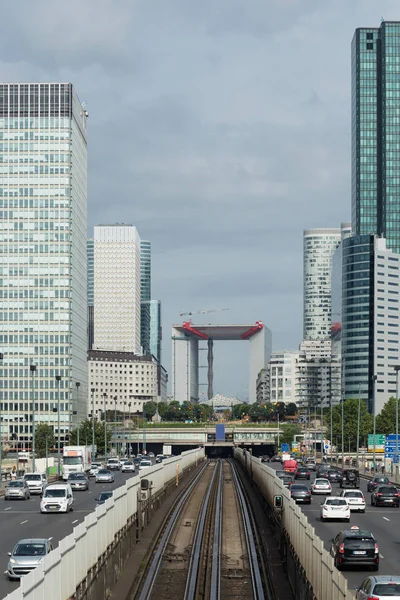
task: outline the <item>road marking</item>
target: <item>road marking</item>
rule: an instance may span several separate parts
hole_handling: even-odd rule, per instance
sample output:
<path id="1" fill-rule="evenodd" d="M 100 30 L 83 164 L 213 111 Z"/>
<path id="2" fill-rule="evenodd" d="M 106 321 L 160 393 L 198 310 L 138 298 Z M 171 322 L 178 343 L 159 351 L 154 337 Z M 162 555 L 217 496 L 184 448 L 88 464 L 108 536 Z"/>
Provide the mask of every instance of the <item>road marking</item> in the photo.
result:
<path id="1" fill-rule="evenodd" d="M 7 511 L 11 509 L 13 507 L 9 507 L 7 508 L 3 509 L 6 511 Z"/>
<path id="2" fill-rule="evenodd" d="M 384 557 L 380 552 L 379 557 L 382 559 L 384 559 Z"/>
<path id="3" fill-rule="evenodd" d="M 71 523 L 74 524 L 78 522 L 80 520 L 78 519 L 75 520 Z"/>
<path id="4" fill-rule="evenodd" d="M 382 517 L 384 520 L 389 521 L 390 521 L 390 519 L 386 517 Z"/>
<path id="5" fill-rule="evenodd" d="M 92 491 L 89 491 L 88 494 L 92 494 Z"/>
<path id="6" fill-rule="evenodd" d="M 54 537 L 50 537 L 47 539 L 51 541 L 53 538 Z"/>
<path id="7" fill-rule="evenodd" d="M 26 523 L 27 521 L 28 523 L 28 520 L 24 520 L 24 521 L 20 523 L 21 525 Z"/>

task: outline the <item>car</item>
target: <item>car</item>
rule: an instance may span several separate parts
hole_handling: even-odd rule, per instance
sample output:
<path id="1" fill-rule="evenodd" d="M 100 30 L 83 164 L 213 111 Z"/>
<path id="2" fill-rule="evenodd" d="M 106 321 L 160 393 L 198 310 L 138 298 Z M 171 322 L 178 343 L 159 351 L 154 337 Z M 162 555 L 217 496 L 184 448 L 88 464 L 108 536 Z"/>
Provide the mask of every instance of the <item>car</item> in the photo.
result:
<path id="1" fill-rule="evenodd" d="M 277 470 L 276 469 L 275 474 L 278 478 L 287 477 L 288 475 L 288 473 L 286 471 L 282 470 Z"/>
<path id="2" fill-rule="evenodd" d="M 326 498 L 324 502 L 321 505 L 320 517 L 322 522 L 329 519 L 343 519 L 350 523 L 350 508 L 349 504 L 346 499 L 339 496 L 332 496 Z"/>
<path id="3" fill-rule="evenodd" d="M 400 577 L 395 575 L 389 575 L 385 576 L 370 576 L 366 578 L 356 590 L 356 600 L 367 600 L 372 598 L 375 600 L 386 600 L 389 598 L 396 600 L 400 599 Z"/>
<path id="4" fill-rule="evenodd" d="M 113 472 L 111 470 L 107 469 L 99 469 L 95 479 L 96 483 L 113 483 L 115 480 L 115 476 Z"/>
<path id="5" fill-rule="evenodd" d="M 365 513 L 366 504 L 363 492 L 360 490 L 343 490 L 339 496 L 346 499 L 349 504 L 351 511 L 357 511 Z"/>
<path id="6" fill-rule="evenodd" d="M 143 470 L 152 467 L 153 465 L 151 461 L 151 460 L 146 459 L 142 459 L 140 462 L 139 466 L 139 470 Z"/>
<path id="7" fill-rule="evenodd" d="M 388 477 L 384 476 L 376 476 L 370 481 L 368 481 L 367 486 L 367 490 L 368 492 L 372 492 L 378 485 L 386 484 L 386 485 L 390 484 Z"/>
<path id="8" fill-rule="evenodd" d="M 85 473 L 70 473 L 68 477 L 67 482 L 71 485 L 71 489 L 74 490 L 88 490 L 89 488 L 89 482 L 88 478 Z"/>
<path id="9" fill-rule="evenodd" d="M 100 505 L 105 503 L 107 499 L 108 499 L 113 496 L 113 491 L 109 490 L 110 491 L 105 491 L 101 492 L 98 498 L 96 498 L 97 505 Z"/>
<path id="10" fill-rule="evenodd" d="M 325 472 L 324 476 L 332 483 L 339 483 L 342 481 L 342 477 L 341 472 L 334 469 L 331 469 Z"/>
<path id="11" fill-rule="evenodd" d="M 289 488 L 293 485 L 294 481 L 292 476 L 288 474 L 285 474 L 285 476 L 280 477 L 281 480 L 284 486 L 284 487 Z"/>
<path id="12" fill-rule="evenodd" d="M 57 512 L 62 513 L 67 513 L 73 510 L 74 499 L 71 486 L 67 483 L 58 483 L 56 484 L 49 484 L 45 489 L 40 504 L 40 512 L 43 513 Z"/>
<path id="13" fill-rule="evenodd" d="M 36 494 L 42 494 L 44 489 L 48 483 L 46 475 L 43 473 L 25 473 L 23 477 L 27 484 L 29 488 L 31 495 Z"/>
<path id="14" fill-rule="evenodd" d="M 312 486 L 311 487 L 312 494 L 323 494 L 330 495 L 332 490 L 332 487 L 328 479 L 324 478 L 316 478 Z"/>
<path id="15" fill-rule="evenodd" d="M 124 464 L 129 461 L 129 458 L 123 458 L 119 460 L 119 467 L 122 468 L 123 464 Z"/>
<path id="16" fill-rule="evenodd" d="M 275 455 L 271 457 L 270 461 L 271 463 L 274 462 L 282 463 L 282 458 L 280 456 L 276 455 Z"/>
<path id="17" fill-rule="evenodd" d="M 7 483 L 4 494 L 4 500 L 18 499 L 22 500 L 26 500 L 30 499 L 30 491 L 28 485 L 24 479 L 15 479 L 17 480 L 12 480 Z"/>
<path id="18" fill-rule="evenodd" d="M 400 495 L 399 491 L 395 486 L 391 485 L 378 485 L 371 494 L 371 506 L 395 506 L 398 508 L 400 504 Z"/>
<path id="19" fill-rule="evenodd" d="M 321 477 L 324 478 L 326 477 L 326 473 L 332 468 L 328 465 L 322 464 L 323 465 L 319 464 L 320 465 L 317 465 L 316 473 L 316 477 L 319 478 Z"/>
<path id="20" fill-rule="evenodd" d="M 317 466 L 313 459 L 313 461 L 308 461 L 307 459 L 306 463 L 306 467 L 307 467 L 309 471 L 311 471 L 315 472 L 317 470 Z"/>
<path id="21" fill-rule="evenodd" d="M 303 484 L 299 484 L 293 483 L 290 487 L 291 498 L 296 502 L 308 503 L 311 504 L 311 492 L 308 486 Z"/>
<path id="22" fill-rule="evenodd" d="M 136 468 L 135 469 L 135 464 L 131 461 L 127 461 L 122 465 L 121 470 L 121 472 L 124 473 L 131 472 L 135 472 Z"/>
<path id="23" fill-rule="evenodd" d="M 120 463 L 119 459 L 115 458 L 111 458 L 107 460 L 106 468 L 109 470 L 119 470 L 120 468 Z"/>
<path id="24" fill-rule="evenodd" d="M 359 473 L 358 469 L 349 468 L 342 471 L 342 479 L 340 483 L 341 488 L 347 487 L 351 487 L 358 488 L 360 484 L 360 480 Z"/>
<path id="25" fill-rule="evenodd" d="M 18 579 L 34 570 L 47 554 L 53 550 L 53 547 L 50 540 L 43 538 L 32 538 L 28 539 L 21 539 L 15 546 L 12 552 L 8 552 L 9 559 L 6 573 L 10 580 L 14 580 Z"/>
<path id="26" fill-rule="evenodd" d="M 148 455 L 149 458 L 154 458 L 155 456 L 153 452 L 149 452 Z"/>
<path id="27" fill-rule="evenodd" d="M 98 470 L 102 468 L 102 464 L 100 463 L 92 463 L 89 472 L 89 477 L 95 477 L 98 471 Z"/>
<path id="28" fill-rule="evenodd" d="M 361 530 L 358 526 L 354 526 L 350 529 L 339 532 L 336 537 L 331 539 L 330 553 L 334 560 L 335 567 L 340 570 L 345 566 L 359 566 L 363 568 L 368 566 L 375 570 L 379 570 L 379 548 L 376 540 L 372 533 L 365 530 Z"/>
<path id="29" fill-rule="evenodd" d="M 300 479 L 305 479 L 309 480 L 310 478 L 310 471 L 305 467 L 301 466 L 297 468 L 297 469 L 294 476 L 295 480 Z"/>
<path id="30" fill-rule="evenodd" d="M 161 463 L 166 457 L 162 454 L 158 454 L 156 457 L 156 463 Z"/>

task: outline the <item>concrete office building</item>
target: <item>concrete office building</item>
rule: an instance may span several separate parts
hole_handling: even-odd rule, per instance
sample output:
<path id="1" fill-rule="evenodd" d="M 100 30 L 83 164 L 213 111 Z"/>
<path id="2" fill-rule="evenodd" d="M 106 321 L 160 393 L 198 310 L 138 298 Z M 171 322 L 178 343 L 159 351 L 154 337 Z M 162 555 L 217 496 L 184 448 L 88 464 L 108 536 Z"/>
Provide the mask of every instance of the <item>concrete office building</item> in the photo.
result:
<path id="1" fill-rule="evenodd" d="M 88 349 L 91 350 L 94 342 L 94 239 L 90 237 L 87 241 L 87 291 L 88 313 Z"/>
<path id="2" fill-rule="evenodd" d="M 63 442 L 67 435 L 72 415 L 73 423 L 87 415 L 87 291 L 86 268 L 87 190 L 87 113 L 77 96 L 71 83 L 8 83 L 0 85 L 0 128 L 1 140 L 0 195 L 1 217 L 0 248 L 0 268 L 3 276 L 0 282 L 0 349 L 4 356 L 0 370 L 0 402 L 2 414 L 2 438 L 12 440 L 12 445 L 21 449 L 31 447 L 32 426 L 31 411 L 33 395 L 36 415 L 34 424 L 49 423 Z"/>
<path id="3" fill-rule="evenodd" d="M 256 400 L 258 404 L 263 404 L 270 401 L 269 375 L 268 370 L 265 366 L 259 372 L 257 376 L 256 385 Z"/>
<path id="4" fill-rule="evenodd" d="M 285 350 L 278 352 L 272 352 L 270 360 L 268 364 L 268 374 L 270 393 L 269 401 L 273 402 L 283 402 L 288 403 L 292 402 L 297 403 L 296 388 L 296 362 L 300 353 L 295 351 Z"/>
<path id="5" fill-rule="evenodd" d="M 151 289 L 151 242 L 146 240 L 141 240 L 140 247 L 140 261 L 141 283 L 141 342 L 143 354 L 151 354 L 150 345 L 150 336 L 151 318 L 150 311 Z"/>
<path id="6" fill-rule="evenodd" d="M 330 337 L 331 321 L 331 280 L 332 256 L 341 240 L 341 229 L 317 229 L 305 230 L 303 236 L 303 340 L 322 340 Z"/>
<path id="7" fill-rule="evenodd" d="M 110 225 L 94 226 L 94 340 L 93 349 L 111 351 L 130 352 L 140 356 L 141 352 L 140 330 L 141 326 L 141 292 L 140 269 L 140 239 L 136 228 L 130 225 Z"/>

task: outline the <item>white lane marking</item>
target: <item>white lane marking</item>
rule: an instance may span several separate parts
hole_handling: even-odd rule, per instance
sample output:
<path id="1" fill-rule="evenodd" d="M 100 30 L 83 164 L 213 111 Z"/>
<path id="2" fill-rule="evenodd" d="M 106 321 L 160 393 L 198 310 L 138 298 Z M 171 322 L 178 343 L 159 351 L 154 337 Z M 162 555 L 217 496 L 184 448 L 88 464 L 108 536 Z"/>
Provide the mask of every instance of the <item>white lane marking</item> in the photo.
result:
<path id="1" fill-rule="evenodd" d="M 75 519 L 77 520 L 72 521 L 72 524 L 74 524 L 78 522 L 79 520 L 80 519 Z"/>
<path id="2" fill-rule="evenodd" d="M 89 491 L 88 494 L 92 494 L 92 491 Z"/>
<path id="3" fill-rule="evenodd" d="M 389 521 L 390 521 L 390 519 L 386 517 L 382 517 L 384 520 Z"/>
<path id="4" fill-rule="evenodd" d="M 28 520 L 24 520 L 24 521 L 20 523 L 21 525 L 26 523 L 27 521 L 28 523 Z"/>
<path id="5" fill-rule="evenodd" d="M 13 507 L 9 507 L 7 508 L 3 509 L 6 511 L 7 511 L 11 509 Z"/>
<path id="6" fill-rule="evenodd" d="M 380 552 L 379 557 L 382 559 L 384 559 L 384 557 Z"/>
<path id="7" fill-rule="evenodd" d="M 47 539 L 51 541 L 53 538 L 54 537 L 50 537 Z"/>

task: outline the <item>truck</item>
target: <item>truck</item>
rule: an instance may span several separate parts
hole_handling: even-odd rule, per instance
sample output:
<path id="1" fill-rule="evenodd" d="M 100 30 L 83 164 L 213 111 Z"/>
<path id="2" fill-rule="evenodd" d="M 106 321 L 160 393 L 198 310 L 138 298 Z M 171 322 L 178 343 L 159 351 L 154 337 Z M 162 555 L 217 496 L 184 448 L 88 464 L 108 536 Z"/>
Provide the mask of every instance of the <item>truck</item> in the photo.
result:
<path id="1" fill-rule="evenodd" d="M 62 476 L 63 480 L 67 480 L 70 473 L 88 473 L 90 469 L 92 460 L 91 453 L 91 446 L 64 446 L 63 451 L 63 457 Z"/>
<path id="2" fill-rule="evenodd" d="M 163 455 L 166 456 L 171 456 L 172 454 L 172 446 L 170 445 L 163 445 Z"/>
<path id="3" fill-rule="evenodd" d="M 295 473 L 297 469 L 298 464 L 296 460 L 292 458 L 286 460 L 284 460 L 283 465 L 285 471 L 289 473 Z"/>

